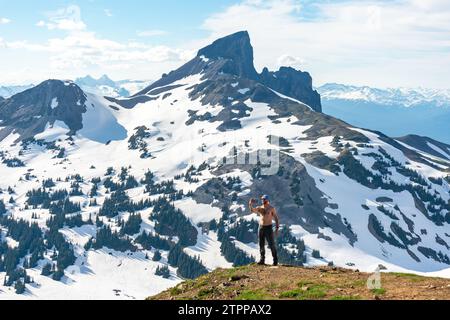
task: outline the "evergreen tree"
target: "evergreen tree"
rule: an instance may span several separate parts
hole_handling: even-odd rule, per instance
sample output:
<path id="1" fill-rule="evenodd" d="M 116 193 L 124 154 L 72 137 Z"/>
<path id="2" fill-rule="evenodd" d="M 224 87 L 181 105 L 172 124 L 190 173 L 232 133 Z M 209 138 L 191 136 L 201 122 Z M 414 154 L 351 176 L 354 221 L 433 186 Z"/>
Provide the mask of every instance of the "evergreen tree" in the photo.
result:
<path id="1" fill-rule="evenodd" d="M 155 251 L 154 255 L 152 260 L 156 262 L 159 262 L 162 258 L 160 251 L 156 250 L 158 251 Z"/>
<path id="2" fill-rule="evenodd" d="M 41 272 L 41 275 L 46 276 L 50 276 L 52 272 L 52 264 L 48 263 L 44 265 Z"/>
<path id="3" fill-rule="evenodd" d="M 117 232 L 112 232 L 108 226 L 105 226 L 97 231 L 96 239 L 92 243 L 92 248 L 96 250 L 103 248 L 101 247 L 106 247 L 114 250 L 123 252 L 127 251 L 131 251 L 136 252 L 136 247 L 127 239 L 121 238 Z"/>
<path id="4" fill-rule="evenodd" d="M 94 184 L 91 189 L 89 193 L 89 196 L 92 198 L 97 196 L 98 194 L 98 188 L 97 184 Z"/>
<path id="5" fill-rule="evenodd" d="M 64 270 L 62 270 L 58 268 L 53 274 L 52 277 L 53 280 L 57 281 L 61 281 L 61 280 L 64 276 Z"/>
<path id="6" fill-rule="evenodd" d="M 104 225 L 103 221 L 98 217 L 100 216 L 97 216 L 96 219 L 95 224 L 97 228 L 102 228 Z"/>
<path id="7" fill-rule="evenodd" d="M 47 242 L 47 246 L 49 249 L 54 248 L 57 250 L 57 258 L 56 258 L 58 270 L 63 271 L 69 266 L 74 264 L 76 260 L 75 254 L 71 244 L 66 241 L 64 237 L 59 231 L 55 230 L 51 230 L 46 233 Z"/>
<path id="8" fill-rule="evenodd" d="M 5 214 L 6 214 L 7 211 L 4 203 L 3 200 L 0 200 L 0 217 Z"/>
<path id="9" fill-rule="evenodd" d="M 154 175 L 151 171 L 147 171 L 145 174 L 144 180 L 143 178 L 141 181 L 141 183 L 145 185 L 153 185 L 154 183 Z"/>
<path id="10" fill-rule="evenodd" d="M 47 179 L 42 182 L 42 186 L 44 189 L 47 188 L 51 188 L 55 186 L 55 185 L 54 181 L 50 178 L 51 179 Z"/>
<path id="11" fill-rule="evenodd" d="M 136 238 L 136 242 L 142 245 L 143 248 L 147 250 L 151 250 L 153 248 L 163 250 L 169 250 L 171 247 L 171 242 L 167 240 L 162 238 L 158 235 L 153 235 L 144 231 L 143 233 Z"/>
<path id="12" fill-rule="evenodd" d="M 141 215 L 139 214 L 131 214 L 129 218 L 126 223 L 124 223 L 122 228 L 121 231 L 121 235 L 129 235 L 131 236 L 135 234 L 139 233 L 142 221 Z"/>
<path id="13" fill-rule="evenodd" d="M 161 266 L 163 267 L 158 266 L 156 270 L 155 275 L 160 276 L 166 279 L 170 278 L 170 271 L 168 267 L 169 266 Z"/>
<path id="14" fill-rule="evenodd" d="M 254 262 L 255 261 L 253 257 L 249 256 L 243 251 L 235 246 L 230 240 L 231 239 L 227 239 L 222 242 L 221 248 L 221 252 L 227 261 L 232 262 L 234 267 L 242 266 L 247 265 Z"/>
<path id="15" fill-rule="evenodd" d="M 194 279 L 209 272 L 207 270 L 203 265 L 199 258 L 200 257 L 193 258 L 186 254 L 183 250 L 181 246 L 177 244 L 170 250 L 168 260 L 169 264 L 174 267 L 177 267 L 177 274 L 184 278 L 190 279 Z"/>
<path id="16" fill-rule="evenodd" d="M 68 218 L 65 219 L 65 224 L 70 228 L 80 227 L 84 225 L 85 223 L 82 218 L 82 215 L 80 214 L 78 214 L 72 217 Z"/>
<path id="17" fill-rule="evenodd" d="M 155 204 L 153 212 L 153 217 L 156 221 L 155 230 L 160 234 L 171 236 L 178 236 L 181 246 L 191 246 L 196 244 L 198 232 L 196 228 L 191 223 L 187 217 L 178 209 L 177 209 L 164 198 L 160 198 Z"/>
<path id="18" fill-rule="evenodd" d="M 111 197 L 106 199 L 105 200 L 99 212 L 99 216 L 105 216 L 111 218 L 117 216 L 120 212 L 124 212 L 128 211 L 133 212 L 134 210 L 133 206 L 128 196 L 124 190 L 117 190 L 111 194 Z"/>
<path id="19" fill-rule="evenodd" d="M 17 280 L 14 289 L 15 287 L 15 293 L 20 295 L 24 293 L 25 293 L 26 288 L 24 283 L 23 283 L 21 279 Z"/>
<path id="20" fill-rule="evenodd" d="M 26 195 L 28 199 L 26 203 L 31 206 L 35 207 L 49 201 L 50 199 L 49 193 L 44 190 L 46 189 L 38 188 L 40 189 L 35 189 L 28 191 Z"/>

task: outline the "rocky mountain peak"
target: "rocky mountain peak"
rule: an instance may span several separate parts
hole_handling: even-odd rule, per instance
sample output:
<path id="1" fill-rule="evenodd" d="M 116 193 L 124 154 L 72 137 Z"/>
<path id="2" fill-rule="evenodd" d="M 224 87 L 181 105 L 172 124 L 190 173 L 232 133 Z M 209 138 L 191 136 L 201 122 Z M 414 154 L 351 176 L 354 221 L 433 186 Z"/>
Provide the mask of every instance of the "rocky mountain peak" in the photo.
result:
<path id="1" fill-rule="evenodd" d="M 215 41 L 210 45 L 198 51 L 198 57 L 203 57 L 214 60 L 219 59 L 229 59 L 231 62 L 228 66 L 230 73 L 250 79 L 257 80 L 258 75 L 254 67 L 253 60 L 254 62 L 253 48 L 251 44 L 250 37 L 247 31 L 241 31 L 222 38 Z"/>
<path id="2" fill-rule="evenodd" d="M 320 95 L 313 88 L 312 83 L 312 79 L 309 73 L 295 70 L 289 67 L 283 67 L 275 72 L 270 72 L 266 67 L 260 75 L 255 69 L 253 49 L 248 31 L 242 31 L 224 37 L 217 40 L 200 50 L 195 58 L 176 70 L 162 76 L 162 78 L 135 95 L 133 104 L 142 102 L 142 97 L 138 96 L 150 95 L 165 89 L 169 90 L 174 82 L 178 81 L 191 75 L 202 73 L 204 77 L 214 81 L 221 78 L 221 80 L 215 84 L 219 86 L 224 86 L 223 75 L 229 75 L 229 81 L 236 82 L 237 78 L 246 81 L 250 80 L 253 83 L 248 83 L 248 89 L 258 83 L 263 85 L 282 94 L 298 100 L 307 105 L 317 112 L 321 112 L 322 108 Z M 226 93 L 228 98 L 230 93 Z"/>
<path id="3" fill-rule="evenodd" d="M 0 133 L 0 141 L 13 130 L 21 136 L 20 139 L 25 139 L 31 137 L 44 130 L 47 123 L 52 123 L 58 120 L 63 122 L 74 132 L 82 128 L 82 115 L 86 110 L 85 104 L 87 100 L 86 94 L 74 83 L 70 81 L 52 80 L 47 80 L 36 86 L 0 102 L 0 118 L 4 127 Z"/>

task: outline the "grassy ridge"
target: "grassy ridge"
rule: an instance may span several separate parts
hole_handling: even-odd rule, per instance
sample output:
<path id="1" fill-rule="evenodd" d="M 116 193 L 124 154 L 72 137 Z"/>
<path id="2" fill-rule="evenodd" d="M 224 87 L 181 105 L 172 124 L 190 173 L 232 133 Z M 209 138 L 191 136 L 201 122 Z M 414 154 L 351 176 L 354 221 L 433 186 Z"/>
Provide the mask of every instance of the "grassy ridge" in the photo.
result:
<path id="1" fill-rule="evenodd" d="M 244 267 L 229 269 L 220 269 L 194 280 L 190 280 L 182 283 L 177 286 L 149 299 L 158 300 L 273 300 L 277 299 L 300 300 L 367 300 L 371 299 L 418 300 L 423 299 L 428 300 L 437 299 L 450 300 L 450 279 L 420 277 L 414 274 L 394 273 L 383 273 L 381 277 L 382 288 L 370 289 L 366 285 L 370 274 L 362 273 L 357 270 L 352 270 L 329 267 L 306 268 L 282 266 L 274 268 L 255 265 L 244 266 Z"/>

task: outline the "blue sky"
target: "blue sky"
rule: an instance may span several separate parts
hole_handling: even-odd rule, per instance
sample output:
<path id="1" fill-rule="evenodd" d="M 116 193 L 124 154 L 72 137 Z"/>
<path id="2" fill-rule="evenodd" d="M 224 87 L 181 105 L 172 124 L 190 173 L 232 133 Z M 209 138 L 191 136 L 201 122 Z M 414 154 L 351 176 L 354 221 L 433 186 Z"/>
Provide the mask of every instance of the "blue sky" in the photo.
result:
<path id="1" fill-rule="evenodd" d="M 163 30 L 170 33 L 170 37 L 154 37 L 153 42 L 173 44 L 181 40 L 187 35 L 194 37 L 205 36 L 206 31 L 200 28 L 201 24 L 209 15 L 236 2 L 229 0 L 201 0 L 191 1 L 169 0 L 139 0 L 121 1 L 99 0 L 68 1 L 54 0 L 42 0 L 38 1 L 20 0 L 16 1 L 0 0 L 1 16 L 7 17 L 13 21 L 1 29 L 3 38 L 12 40 L 16 38 L 28 38 L 32 37 L 37 40 L 44 40 L 50 35 L 44 30 L 36 29 L 36 23 L 41 20 L 45 20 L 54 11 L 74 5 L 78 6 L 82 13 L 82 19 L 89 28 L 96 31 L 100 36 L 123 41 L 137 37 L 137 30 Z M 27 9 L 23 10 L 24 5 Z M 56 31 L 53 35 L 57 35 Z"/>
<path id="2" fill-rule="evenodd" d="M 20 0 L 0 0 L 0 84 L 36 82 L 50 78 L 71 79 L 88 74 L 98 77 L 105 73 L 116 79 L 133 78 L 149 80 L 154 79 L 189 60 L 199 48 L 221 36 L 244 29 L 249 31 L 255 51 L 255 63 L 258 69 L 267 66 L 272 69 L 287 65 L 311 72 L 316 85 L 328 82 L 336 82 L 383 87 L 416 86 L 447 88 L 450 80 L 450 0 L 378 0 L 342 1 L 320 0 L 197 0 L 193 1 L 155 0 L 108 1 L 104 0 L 42 0 L 38 1 Z"/>

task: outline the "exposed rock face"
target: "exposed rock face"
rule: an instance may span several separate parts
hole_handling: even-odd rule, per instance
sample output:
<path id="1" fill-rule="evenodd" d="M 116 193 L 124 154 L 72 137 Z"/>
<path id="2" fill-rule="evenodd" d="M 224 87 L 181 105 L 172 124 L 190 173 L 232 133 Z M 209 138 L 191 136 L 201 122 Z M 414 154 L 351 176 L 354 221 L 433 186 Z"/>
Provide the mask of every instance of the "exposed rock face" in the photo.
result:
<path id="1" fill-rule="evenodd" d="M 259 77 L 254 67 L 253 62 L 254 58 L 253 53 L 253 49 L 250 42 L 250 38 L 248 32 L 242 31 L 217 40 L 212 44 L 202 49 L 198 53 L 198 57 L 204 57 L 208 59 L 217 60 L 222 59 L 229 60 L 223 68 L 223 72 L 250 79 L 257 80 Z"/>
<path id="2" fill-rule="evenodd" d="M 20 136 L 20 140 L 32 137 L 36 134 L 44 131 L 47 124 L 52 124 L 57 120 L 65 123 L 72 133 L 74 133 L 82 128 L 82 114 L 87 111 L 85 105 L 86 99 L 86 95 L 79 87 L 70 82 L 65 82 L 57 80 L 48 80 L 35 87 L 0 102 L 0 119 L 4 128 L 0 132 L 0 141 L 12 132 L 17 132 Z"/>
<path id="3" fill-rule="evenodd" d="M 314 110 L 318 112 L 322 112 L 322 108 L 320 95 L 313 88 L 312 78 L 309 73 L 296 70 L 290 67 L 281 67 L 279 71 L 271 72 L 266 68 L 262 71 L 260 78 L 260 82 L 278 92 L 288 96 L 293 97 L 310 106 Z"/>
<path id="4" fill-rule="evenodd" d="M 401 137 L 396 139 L 414 148 L 433 155 L 438 157 L 450 159 L 450 145 L 440 142 L 430 138 L 416 135 L 408 135 L 403 137 Z"/>

